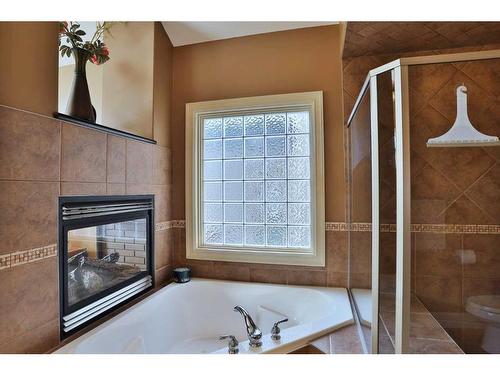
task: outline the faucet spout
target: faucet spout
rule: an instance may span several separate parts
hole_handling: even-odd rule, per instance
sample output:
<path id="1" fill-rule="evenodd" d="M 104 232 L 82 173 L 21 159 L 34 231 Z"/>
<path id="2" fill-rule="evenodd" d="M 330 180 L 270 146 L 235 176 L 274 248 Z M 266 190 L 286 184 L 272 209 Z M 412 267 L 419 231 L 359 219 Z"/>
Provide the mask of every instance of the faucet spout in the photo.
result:
<path id="1" fill-rule="evenodd" d="M 248 312 L 244 308 L 238 305 L 234 307 L 234 311 L 239 313 L 243 316 L 246 327 L 248 339 L 249 338 L 250 346 L 254 348 L 259 347 L 262 345 L 261 337 L 262 339 L 262 332 L 257 326 Z"/>

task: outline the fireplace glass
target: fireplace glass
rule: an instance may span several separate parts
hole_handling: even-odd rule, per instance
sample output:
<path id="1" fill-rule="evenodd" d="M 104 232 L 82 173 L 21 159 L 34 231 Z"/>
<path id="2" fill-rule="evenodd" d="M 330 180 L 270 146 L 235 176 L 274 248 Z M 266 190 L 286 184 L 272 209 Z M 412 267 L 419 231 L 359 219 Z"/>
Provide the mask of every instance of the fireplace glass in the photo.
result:
<path id="1" fill-rule="evenodd" d="M 141 196 L 112 196 L 60 197 L 59 233 L 61 305 L 61 326 L 63 336 L 83 327 L 104 314 L 151 288 L 154 282 L 153 267 L 153 258 L 154 198 L 151 194 Z"/>
<path id="2" fill-rule="evenodd" d="M 147 261 L 146 244 L 146 218 L 135 219 L 135 220 L 75 229 L 68 231 L 68 300 L 70 306 L 78 302 L 131 278 L 146 270 Z"/>

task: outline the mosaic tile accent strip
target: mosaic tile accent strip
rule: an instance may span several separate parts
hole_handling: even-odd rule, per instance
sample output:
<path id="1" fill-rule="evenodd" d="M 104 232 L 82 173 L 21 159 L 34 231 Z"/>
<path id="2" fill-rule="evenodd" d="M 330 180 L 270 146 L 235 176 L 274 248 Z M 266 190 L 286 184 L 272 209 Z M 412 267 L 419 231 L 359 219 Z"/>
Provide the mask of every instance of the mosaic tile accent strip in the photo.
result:
<path id="1" fill-rule="evenodd" d="M 461 234 L 500 234 L 500 225 L 480 225 L 468 224 L 464 225 L 460 224 L 411 224 L 411 231 L 414 232 L 442 233 Z"/>
<path id="2" fill-rule="evenodd" d="M 6 253 L 8 254 L 4 254 L 0 255 L 0 269 L 10 268 L 11 264 L 11 257 L 10 253 Z"/>
<path id="3" fill-rule="evenodd" d="M 456 224 L 411 224 L 411 232 L 436 233 L 463 234 L 500 234 L 500 225 L 476 225 L 472 224 L 468 225 Z M 335 222 L 325 222 L 325 231 L 344 232 L 350 231 L 359 232 L 370 232 L 372 228 L 371 223 L 357 223 Z M 380 224 L 380 232 L 396 232 L 396 224 L 392 223 L 387 224 Z M 185 220 L 172 220 L 172 228 L 185 228 Z"/>
<path id="4" fill-rule="evenodd" d="M 459 224 L 411 224 L 411 233 L 421 233 L 466 234 L 500 234 L 500 225 L 479 225 L 469 224 L 465 225 Z M 371 223 L 352 223 L 350 224 L 346 223 L 345 228 L 341 225 L 337 225 L 329 228 L 328 224 L 326 230 L 341 231 L 349 230 L 351 231 L 360 232 L 371 231 Z M 380 232 L 396 232 L 396 224 L 380 224 Z M 333 223 L 336 224 L 343 224 L 341 223 Z"/>
<path id="5" fill-rule="evenodd" d="M 173 228 L 185 228 L 185 220 L 174 220 L 172 221 L 173 225 Z"/>
<path id="6" fill-rule="evenodd" d="M 416 233 L 431 233 L 454 234 L 500 234 L 500 225 L 473 225 L 451 224 L 411 224 L 411 232 Z M 24 264 L 55 256 L 57 255 L 57 244 L 51 244 L 46 246 L 25 250 L 12 252 L 0 255 L 0 270 L 7 269 Z M 361 232 L 367 232 L 371 231 L 371 223 L 357 223 L 335 222 L 327 222 L 325 225 L 325 231 L 344 232 L 350 231 Z M 155 228 L 156 232 L 167 230 L 173 228 L 185 228 L 185 220 L 171 220 L 171 221 L 156 223 Z M 381 232 L 396 232 L 396 224 L 381 224 L 380 228 Z"/>
<path id="7" fill-rule="evenodd" d="M 52 257 L 57 255 L 57 244 L 51 244 L 49 245 L 26 250 L 16 251 L 5 254 L 0 254 L 0 270 L 6 269 L 43 259 Z M 175 221 L 169 221 L 165 222 L 156 223 L 155 227 L 155 231 L 157 232 L 165 230 L 172 228 Z"/>
<path id="8" fill-rule="evenodd" d="M 165 222 L 160 222 L 155 224 L 155 232 L 157 232 L 167 230 L 172 228 L 173 227 L 172 223 L 174 222 L 172 221 L 167 221 Z"/>
<path id="9" fill-rule="evenodd" d="M 350 231 L 359 232 L 370 232 L 372 227 L 371 223 L 348 223 L 348 226 Z"/>
<path id="10" fill-rule="evenodd" d="M 328 231 L 342 232 L 350 230 L 349 229 L 349 224 L 344 222 L 326 222 L 325 225 L 325 230 Z"/>
<path id="11" fill-rule="evenodd" d="M 56 256 L 57 252 L 57 244 L 51 244 L 46 246 L 25 250 L 8 253 L 0 256 L 0 269 L 11 268 L 20 265 Z"/>
<path id="12" fill-rule="evenodd" d="M 380 231 L 383 232 L 396 232 L 396 224 L 380 224 Z M 371 227 L 371 225 L 369 226 Z M 369 229 L 371 230 L 371 228 Z"/>

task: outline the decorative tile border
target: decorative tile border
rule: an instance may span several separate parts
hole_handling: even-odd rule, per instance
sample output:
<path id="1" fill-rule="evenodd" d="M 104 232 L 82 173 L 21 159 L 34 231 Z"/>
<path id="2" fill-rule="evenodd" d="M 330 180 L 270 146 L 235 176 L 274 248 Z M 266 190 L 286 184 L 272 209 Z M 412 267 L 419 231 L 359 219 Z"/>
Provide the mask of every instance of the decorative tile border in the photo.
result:
<path id="1" fill-rule="evenodd" d="M 155 224 L 155 232 L 157 232 L 167 230 L 172 228 L 172 221 L 168 221 L 164 222 L 160 222 Z"/>
<path id="2" fill-rule="evenodd" d="M 473 224 L 469 225 L 455 224 L 411 224 L 411 232 L 416 233 L 437 233 L 460 234 L 500 234 L 500 225 L 477 225 Z M 370 232 L 372 227 L 370 223 L 325 222 L 325 231 L 344 232 L 352 231 L 355 232 Z M 388 224 L 380 224 L 380 232 L 396 232 L 396 224 L 392 223 Z M 174 220 L 170 222 L 172 228 L 185 228 L 185 220 Z"/>
<path id="3" fill-rule="evenodd" d="M 51 244 L 46 246 L 30 249 L 11 252 L 4 254 L 0 254 L 0 270 L 6 269 L 32 262 L 52 257 L 57 255 L 57 244 Z M 162 231 L 173 228 L 176 221 L 159 222 L 155 224 L 155 232 Z"/>
<path id="4" fill-rule="evenodd" d="M 363 232 L 370 232 L 372 227 L 371 223 L 347 223 L 348 229 L 348 231 Z"/>
<path id="5" fill-rule="evenodd" d="M 0 271 L 1 269 L 10 268 L 11 266 L 11 257 L 10 253 L 6 253 L 8 254 L 4 254 L 0 255 Z"/>
<path id="6" fill-rule="evenodd" d="M 161 231 L 173 228 L 185 228 L 185 220 L 171 220 L 171 221 L 156 223 L 155 227 L 155 231 Z"/>
<path id="7" fill-rule="evenodd" d="M 56 256 L 57 252 L 57 244 L 51 244 L 46 246 L 25 250 L 12 252 L 5 254 L 0 255 L 0 269 L 12 268 L 13 267 L 24 264 Z"/>
<path id="8" fill-rule="evenodd" d="M 480 225 L 468 224 L 464 225 L 460 224 L 411 224 L 411 232 L 439 233 L 462 234 L 500 234 L 500 225 Z"/>
<path id="9" fill-rule="evenodd" d="M 327 231 L 331 231 L 340 232 L 349 231 L 349 224 L 344 222 L 326 222 L 325 225 L 325 230 Z"/>
<path id="10" fill-rule="evenodd" d="M 500 234 L 500 225 L 473 225 L 451 224 L 411 224 L 411 233 L 461 234 Z M 0 254 L 0 270 L 7 269 L 24 264 L 52 257 L 57 255 L 57 244 L 51 244 L 46 246 L 25 250 L 12 252 L 4 254 Z M 371 223 L 326 222 L 325 225 L 325 231 L 344 232 L 352 231 L 355 232 L 371 232 Z M 185 228 L 185 220 L 172 220 L 155 224 L 155 233 L 173 228 Z M 380 227 L 381 232 L 396 232 L 396 224 L 381 224 Z"/>
<path id="11" fill-rule="evenodd" d="M 411 224 L 411 233 L 426 233 L 449 234 L 500 234 L 500 225 L 478 225 L 470 224 L 472 225 L 452 224 Z M 341 231 L 367 232 L 371 231 L 371 223 L 327 223 L 326 230 Z M 396 224 L 380 224 L 380 232 L 396 232 Z"/>
<path id="12" fill-rule="evenodd" d="M 185 228 L 185 220 L 174 220 L 172 221 L 173 225 L 173 228 Z"/>

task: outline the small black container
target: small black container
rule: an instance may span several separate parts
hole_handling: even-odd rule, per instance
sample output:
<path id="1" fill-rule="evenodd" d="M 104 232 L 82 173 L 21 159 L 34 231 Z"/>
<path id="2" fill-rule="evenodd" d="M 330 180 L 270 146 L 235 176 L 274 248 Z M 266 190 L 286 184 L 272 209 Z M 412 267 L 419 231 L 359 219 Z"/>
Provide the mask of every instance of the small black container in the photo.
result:
<path id="1" fill-rule="evenodd" d="M 191 269 L 187 267 L 178 267 L 180 268 L 175 268 L 173 271 L 174 279 L 176 283 L 185 283 L 190 281 L 191 277 Z"/>

